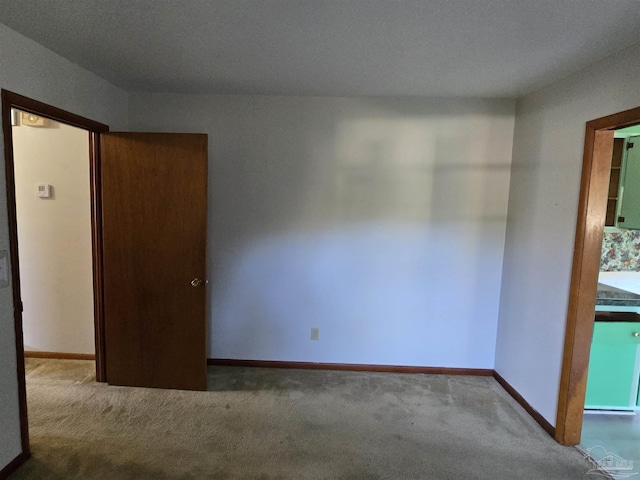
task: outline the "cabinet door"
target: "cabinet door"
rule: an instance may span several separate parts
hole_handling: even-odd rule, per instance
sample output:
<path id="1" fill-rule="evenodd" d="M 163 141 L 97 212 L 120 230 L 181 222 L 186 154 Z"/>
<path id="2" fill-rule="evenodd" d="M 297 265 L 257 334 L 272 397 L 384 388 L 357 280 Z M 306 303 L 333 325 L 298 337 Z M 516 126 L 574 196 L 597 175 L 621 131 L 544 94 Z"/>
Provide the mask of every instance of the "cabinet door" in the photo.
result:
<path id="1" fill-rule="evenodd" d="M 612 159 L 608 196 L 605 226 L 616 226 L 618 209 L 618 199 L 620 195 L 622 163 L 623 154 L 625 150 L 625 140 L 622 138 L 615 138 Z"/>
<path id="2" fill-rule="evenodd" d="M 621 203 L 619 220 L 617 226 L 621 228 L 632 229 L 640 229 L 640 136 L 628 138 L 626 155 L 624 159 L 623 169 L 624 171 L 621 190 L 618 194 L 621 199 Z"/>
<path id="3" fill-rule="evenodd" d="M 634 333 L 640 333 L 640 324 L 628 322 L 595 322 L 587 382 L 587 390 L 585 408 L 633 409 L 636 405 L 638 392 L 638 347 L 640 340 Z"/>

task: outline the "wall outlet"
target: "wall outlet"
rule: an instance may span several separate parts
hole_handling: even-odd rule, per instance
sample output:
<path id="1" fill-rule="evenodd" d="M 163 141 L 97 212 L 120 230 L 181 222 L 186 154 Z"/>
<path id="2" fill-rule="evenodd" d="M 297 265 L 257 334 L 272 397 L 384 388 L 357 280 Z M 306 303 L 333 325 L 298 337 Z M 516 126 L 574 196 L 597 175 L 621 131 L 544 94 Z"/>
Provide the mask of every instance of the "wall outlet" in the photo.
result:
<path id="1" fill-rule="evenodd" d="M 312 341 L 319 340 L 319 328 L 317 328 L 313 327 L 312 329 L 311 327 L 311 334 L 310 338 Z"/>

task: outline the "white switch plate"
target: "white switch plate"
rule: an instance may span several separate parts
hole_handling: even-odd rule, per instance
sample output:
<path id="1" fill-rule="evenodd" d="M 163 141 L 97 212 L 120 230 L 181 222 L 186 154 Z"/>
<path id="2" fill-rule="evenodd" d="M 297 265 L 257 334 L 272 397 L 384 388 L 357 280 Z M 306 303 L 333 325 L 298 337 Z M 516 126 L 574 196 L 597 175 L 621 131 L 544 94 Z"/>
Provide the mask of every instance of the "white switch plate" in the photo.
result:
<path id="1" fill-rule="evenodd" d="M 6 250 L 0 250 L 0 288 L 4 288 L 9 286 L 9 272 L 8 251 Z"/>

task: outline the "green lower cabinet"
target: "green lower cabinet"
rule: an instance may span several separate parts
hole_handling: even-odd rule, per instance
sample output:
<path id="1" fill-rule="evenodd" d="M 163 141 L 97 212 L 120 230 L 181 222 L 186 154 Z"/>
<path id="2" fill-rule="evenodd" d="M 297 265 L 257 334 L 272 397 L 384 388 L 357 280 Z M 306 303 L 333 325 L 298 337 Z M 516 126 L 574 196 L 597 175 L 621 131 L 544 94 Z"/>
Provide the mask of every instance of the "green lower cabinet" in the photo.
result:
<path id="1" fill-rule="evenodd" d="M 632 410 L 638 405 L 639 372 L 638 365 L 638 346 L 640 342 L 640 336 L 633 335 L 640 332 L 640 323 L 624 322 L 595 322 L 588 374 L 585 408 Z"/>

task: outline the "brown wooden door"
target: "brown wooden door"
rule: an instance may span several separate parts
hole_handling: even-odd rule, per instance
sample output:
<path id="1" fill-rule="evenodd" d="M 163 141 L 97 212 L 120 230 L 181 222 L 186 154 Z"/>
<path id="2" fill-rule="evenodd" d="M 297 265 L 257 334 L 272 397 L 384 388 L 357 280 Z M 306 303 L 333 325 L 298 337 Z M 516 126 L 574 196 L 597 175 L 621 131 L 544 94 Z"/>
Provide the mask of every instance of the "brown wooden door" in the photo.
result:
<path id="1" fill-rule="evenodd" d="M 108 383 L 118 385 L 201 390 L 206 390 L 205 308 L 207 171 L 207 136 L 198 134 L 132 133 L 110 133 L 101 135 L 100 144 L 101 158 L 104 262 L 103 266 L 106 370 Z"/>

